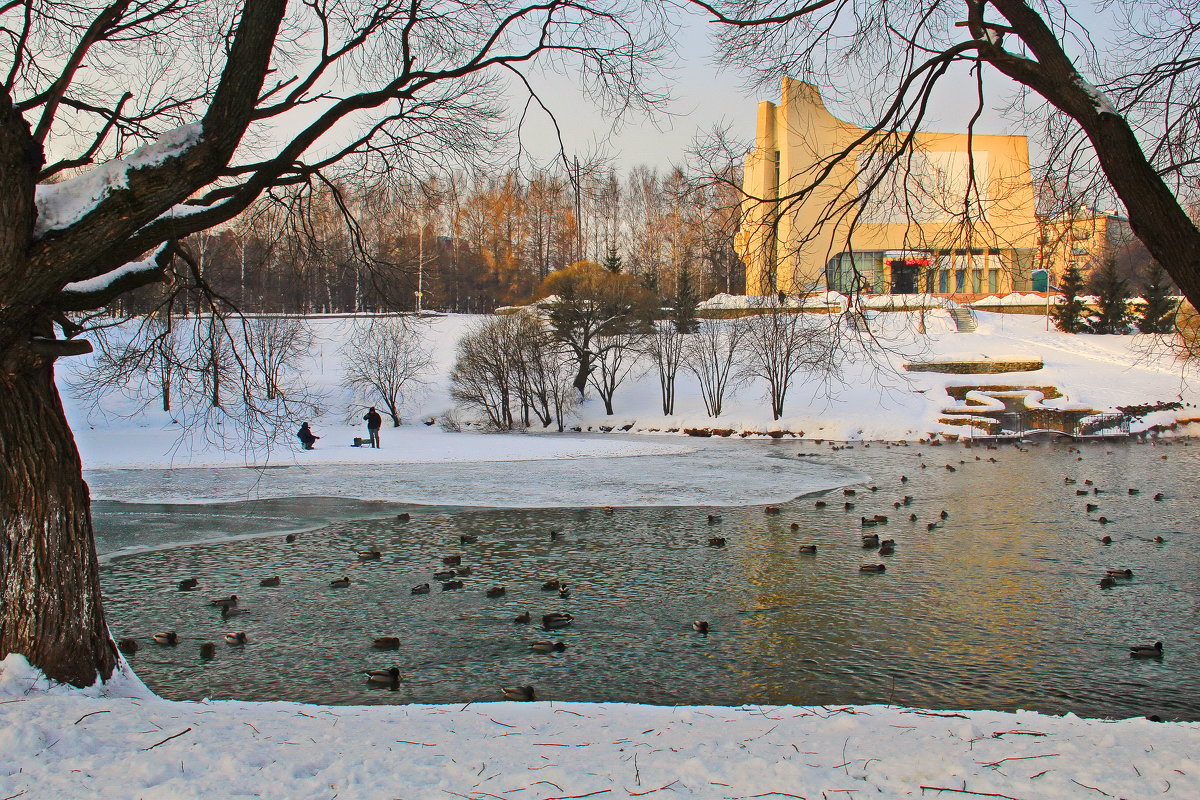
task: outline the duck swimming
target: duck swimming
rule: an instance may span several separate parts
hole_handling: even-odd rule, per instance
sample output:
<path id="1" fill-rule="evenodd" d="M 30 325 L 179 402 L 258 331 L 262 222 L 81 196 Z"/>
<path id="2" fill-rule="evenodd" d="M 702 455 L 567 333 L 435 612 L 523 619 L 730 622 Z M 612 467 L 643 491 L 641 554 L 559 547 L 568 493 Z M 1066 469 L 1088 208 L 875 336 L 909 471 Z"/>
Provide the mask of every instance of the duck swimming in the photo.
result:
<path id="1" fill-rule="evenodd" d="M 425 583 L 420 585 L 412 587 L 411 594 L 415 595 L 428 594 L 430 593 L 430 583 Z"/>
<path id="2" fill-rule="evenodd" d="M 181 580 L 178 585 L 178 589 L 181 591 L 189 591 L 198 588 L 199 584 L 199 580 L 193 577 Z"/>
<path id="3" fill-rule="evenodd" d="M 570 613 L 564 612 L 552 612 L 542 616 L 542 627 L 547 630 L 561 628 L 570 625 L 573 621 L 573 617 Z"/>
<path id="4" fill-rule="evenodd" d="M 238 598 L 236 594 L 226 598 L 215 599 L 211 601 L 211 605 L 215 607 L 231 608 L 238 606 Z"/>
<path id="5" fill-rule="evenodd" d="M 710 627 L 708 621 L 696 621 L 692 623 L 692 629 L 699 633 L 705 634 L 709 633 Z"/>
<path id="6" fill-rule="evenodd" d="M 260 586 L 265 587 L 277 587 L 281 585 L 281 580 L 280 576 L 277 575 L 260 580 Z"/>
<path id="7" fill-rule="evenodd" d="M 230 645 L 237 646 L 245 645 L 248 641 L 247 636 L 245 632 L 227 633 L 224 638 L 226 643 Z"/>
<path id="8" fill-rule="evenodd" d="M 399 637 L 393 636 L 380 636 L 372 638 L 372 648 L 378 649 L 395 650 L 399 648 L 400 642 Z"/>
<path id="9" fill-rule="evenodd" d="M 503 687 L 502 692 L 504 699 L 515 701 L 536 701 L 536 696 L 534 687 L 530 686 L 516 686 L 514 687 Z"/>
<path id="10" fill-rule="evenodd" d="M 527 624 L 531 623 L 532 616 L 529 611 L 524 611 L 513 619 L 514 624 Z"/>
<path id="11" fill-rule="evenodd" d="M 1163 654 L 1163 643 L 1160 640 L 1152 645 L 1136 645 L 1129 648 L 1130 658 L 1161 658 Z"/>
<path id="12" fill-rule="evenodd" d="M 332 588 L 345 588 L 350 586 L 351 582 L 349 578 L 345 576 L 341 578 L 330 581 L 329 586 Z"/>
<path id="13" fill-rule="evenodd" d="M 168 646 L 173 646 L 177 645 L 179 640 L 176 631 L 168 631 L 154 634 L 153 640 L 156 644 Z"/>
<path id="14" fill-rule="evenodd" d="M 396 666 L 384 669 L 376 669 L 370 670 L 365 673 L 370 683 L 389 685 L 395 685 L 401 680 L 400 671 Z"/>
<path id="15" fill-rule="evenodd" d="M 561 652 L 566 650 L 567 646 L 564 642 L 535 641 L 529 643 L 528 648 L 531 651 L 541 653 Z"/>

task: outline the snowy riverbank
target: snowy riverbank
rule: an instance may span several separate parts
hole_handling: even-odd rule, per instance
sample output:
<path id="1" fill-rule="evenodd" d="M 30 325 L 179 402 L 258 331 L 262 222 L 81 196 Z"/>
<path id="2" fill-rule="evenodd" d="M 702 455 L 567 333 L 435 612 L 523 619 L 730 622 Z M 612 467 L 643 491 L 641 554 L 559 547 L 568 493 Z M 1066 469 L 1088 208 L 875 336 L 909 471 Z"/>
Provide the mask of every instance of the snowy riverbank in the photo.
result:
<path id="1" fill-rule="evenodd" d="M 1037 800 L 1052 798 L 1194 798 L 1200 795 L 1200 724 L 1088 720 L 1020 712 L 932 712 L 894 707 L 658 707 L 619 704 L 533 703 L 470 703 L 452 706 L 328 707 L 289 703 L 173 702 L 153 697 L 134 677 L 122 676 L 102 689 L 72 690 L 50 685 L 19 656 L 0 661 L 0 793 L 12 798 L 333 798 L 427 800 L 442 798 L 549 800 L 553 798 L 882 798 L 991 796 Z"/>
<path id="2" fill-rule="evenodd" d="M 906 314 L 880 315 L 871 327 L 881 347 L 869 352 L 848 348 L 835 380 L 828 382 L 802 373 L 792 385 L 782 419 L 772 420 L 761 384 L 749 381 L 731 391 L 720 418 L 705 415 L 695 379 L 682 370 L 678 378 L 676 414 L 662 415 L 657 375 L 644 371 L 631 375 L 615 394 L 615 414 L 609 417 L 594 396 L 573 412 L 568 424 L 585 432 L 605 430 L 643 432 L 709 428 L 757 432 L 788 431 L 825 439 L 916 440 L 936 431 L 960 433 L 967 429 L 938 422 L 945 408 L 958 403 L 946 393 L 946 386 L 1056 386 L 1065 396 L 1047 402 L 1047 407 L 1087 406 L 1103 410 L 1119 406 L 1175 401 L 1200 405 L 1200 396 L 1189 383 L 1183 367 L 1146 336 L 1065 335 L 1046 327 L 1042 317 L 979 312 L 980 328 L 975 333 L 957 333 L 945 311 L 928 312 L 924 336 L 912 332 L 913 320 Z M 153 397 L 132 398 L 114 392 L 93 408 L 69 387 L 86 358 L 63 360 L 58 376 L 86 469 L 263 465 L 469 463 L 614 457 L 687 452 L 695 443 L 679 435 L 636 441 L 616 435 L 575 438 L 561 436 L 452 434 L 421 424 L 444 415 L 451 407 L 449 376 L 458 340 L 480 317 L 450 315 L 415 321 L 432 351 L 433 366 L 423 385 L 405 398 L 403 429 L 384 426 L 382 450 L 350 447 L 354 437 L 366 435 L 352 398 L 342 386 L 342 346 L 356 332 L 352 318 L 310 319 L 315 341 L 310 358 L 298 367 L 322 401 L 324 412 L 310 421 L 321 438 L 315 451 L 299 451 L 290 426 L 271 451 L 247 452 L 241 441 L 221 441 L 210 431 L 189 437 Z M 1002 359 L 1013 353 L 1045 362 L 1043 369 L 1027 372 L 973 375 L 904 372 L 904 362 L 951 359 Z M 1141 427 L 1198 415 L 1196 408 L 1150 414 Z"/>

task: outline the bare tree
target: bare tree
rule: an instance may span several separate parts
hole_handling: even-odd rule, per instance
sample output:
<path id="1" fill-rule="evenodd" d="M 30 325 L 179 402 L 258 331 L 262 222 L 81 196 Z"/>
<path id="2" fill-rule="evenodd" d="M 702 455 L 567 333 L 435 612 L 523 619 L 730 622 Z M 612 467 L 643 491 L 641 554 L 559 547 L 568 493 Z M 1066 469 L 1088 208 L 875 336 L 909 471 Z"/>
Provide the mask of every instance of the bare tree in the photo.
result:
<path id="1" fill-rule="evenodd" d="M 852 106 L 855 97 L 875 101 L 861 112 L 870 120 L 865 133 L 841 152 L 830 155 L 814 173 L 817 180 L 868 143 L 878 157 L 874 168 L 859 173 L 865 186 L 840 197 L 830 205 L 828 219 L 859 215 L 862 199 L 888 188 L 883 176 L 911 164 L 916 134 L 926 117 L 935 88 L 946 75 L 968 66 L 976 78 L 975 112 L 968 129 L 972 131 L 985 106 L 985 67 L 1009 79 L 1023 94 L 1011 107 L 1041 112 L 1050 135 L 1049 174 L 1058 181 L 1113 193 L 1125 205 L 1133 231 L 1194 305 L 1200 303 L 1200 232 L 1185 210 L 1200 188 L 1200 163 L 1195 158 L 1200 128 L 1195 123 L 1200 104 L 1200 22 L 1192 3 L 1175 0 L 1113 0 L 1098 5 L 1099 24 L 1083 22 L 1066 0 L 897 0 L 817 0 L 691 0 L 720 25 L 724 57 L 767 78 L 785 74 L 819 84 L 837 100 Z M 792 185 L 784 203 L 798 201 L 811 194 L 815 183 Z M 962 197 L 964 217 L 973 217 L 969 197 Z M 1102 187 L 1090 179 L 1103 176 Z"/>
<path id="2" fill-rule="evenodd" d="M 673 321 L 659 321 L 654 324 L 652 331 L 646 336 L 644 350 L 647 356 L 654 365 L 659 379 L 663 411 L 664 415 L 670 415 L 674 413 L 676 378 L 689 337 L 680 331 Z"/>
<path id="3" fill-rule="evenodd" d="M 0 656 L 20 652 L 53 679 L 86 686 L 110 676 L 117 659 L 103 615 L 88 503 L 79 457 L 53 383 L 53 360 L 89 349 L 68 313 L 105 308 L 123 293 L 164 279 L 171 270 L 198 282 L 203 277 L 193 261 L 175 259 L 182 238 L 230 220 L 265 194 L 281 198 L 331 184 L 339 169 L 368 177 L 440 163 L 495 140 L 500 131 L 499 81 L 525 85 L 523 72 L 541 66 L 570 69 L 608 110 L 651 107 L 657 97 L 643 90 L 643 69 L 653 63 L 660 33 L 642 25 L 646 9 L 627 0 L 552 0 L 532 4 L 471 0 L 437 8 L 396 0 L 323 0 L 290 6 L 283 0 L 243 0 L 234 4 L 204 0 L 83 0 L 68 4 L 15 0 L 1 4 L 0 85 L 0 588 Z"/>
<path id="4" fill-rule="evenodd" d="M 247 320 L 235 321 L 211 314 L 184 318 L 167 315 L 133 319 L 95 332 L 96 352 L 71 381 L 74 394 L 102 411 L 107 397 L 115 392 L 134 402 L 128 414 L 135 417 L 157 400 L 179 425 L 175 448 L 199 443 L 261 455 L 269 454 L 282 439 L 291 445 L 290 432 L 296 419 L 318 414 L 325 399 L 309 387 L 301 372 L 301 361 L 307 357 L 308 328 L 296 320 Z"/>
<path id="5" fill-rule="evenodd" d="M 595 368 L 590 377 L 591 383 L 604 403 L 606 415 L 614 415 L 613 400 L 617 387 L 640 366 L 642 347 L 646 334 L 642 329 L 627 328 L 607 335 L 599 336 L 594 339 Z"/>
<path id="6" fill-rule="evenodd" d="M 470 329 L 458 342 L 456 360 L 450 375 L 452 399 L 467 407 L 483 412 L 490 427 L 495 430 L 510 430 L 514 427 L 513 400 L 518 394 L 520 377 L 514 368 L 519 347 L 512 334 L 518 325 L 509 315 L 483 319 Z"/>
<path id="7" fill-rule="evenodd" d="M 426 342 L 425 325 L 405 317 L 382 317 L 355 324 L 343 350 L 343 385 L 365 404 L 380 403 L 391 418 L 395 428 L 401 425 L 400 410 L 407 390 L 422 383 L 422 379 L 432 366 L 432 354 Z"/>
<path id="8" fill-rule="evenodd" d="M 683 365 L 698 379 L 705 408 L 709 417 L 720 417 L 726 393 L 741 376 L 736 367 L 747 325 L 745 318 L 726 320 L 703 318 L 698 321 L 698 330 L 688 338 L 682 357 Z"/>
<path id="9" fill-rule="evenodd" d="M 803 313 L 794 308 L 789 308 L 780 298 L 772 297 L 759 313 L 745 318 L 744 335 L 742 339 L 743 376 L 760 378 L 766 383 L 773 419 L 778 420 L 783 414 L 786 397 L 794 378 L 804 370 L 819 372 L 832 368 L 837 326 L 823 315 Z"/>

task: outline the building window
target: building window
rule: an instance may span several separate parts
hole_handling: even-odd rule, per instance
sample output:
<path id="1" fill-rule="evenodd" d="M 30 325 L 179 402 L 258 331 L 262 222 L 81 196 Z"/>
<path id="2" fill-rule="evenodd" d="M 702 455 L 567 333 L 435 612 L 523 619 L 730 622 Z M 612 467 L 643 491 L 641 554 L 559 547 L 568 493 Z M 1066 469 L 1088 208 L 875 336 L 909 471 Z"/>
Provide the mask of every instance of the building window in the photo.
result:
<path id="1" fill-rule="evenodd" d="M 962 268 L 955 269 L 954 292 L 960 293 L 965 291 L 965 278 L 966 270 Z"/>
<path id="2" fill-rule="evenodd" d="M 938 270 L 938 292 L 944 294 L 949 292 L 948 284 L 949 270 L 945 269 Z"/>
<path id="3" fill-rule="evenodd" d="M 993 268 L 988 270 L 988 293 L 997 293 L 999 290 L 999 269 Z"/>
<path id="4" fill-rule="evenodd" d="M 971 270 L 972 287 L 971 292 L 979 295 L 982 291 L 982 270 L 976 269 Z"/>

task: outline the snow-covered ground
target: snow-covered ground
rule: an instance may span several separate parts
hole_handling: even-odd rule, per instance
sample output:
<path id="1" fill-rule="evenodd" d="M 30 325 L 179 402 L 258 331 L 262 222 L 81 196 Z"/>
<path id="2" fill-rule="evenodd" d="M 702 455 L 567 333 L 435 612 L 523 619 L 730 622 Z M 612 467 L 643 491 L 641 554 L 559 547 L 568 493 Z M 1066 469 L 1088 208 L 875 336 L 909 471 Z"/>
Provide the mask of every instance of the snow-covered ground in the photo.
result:
<path id="1" fill-rule="evenodd" d="M 155 698 L 134 678 L 123 675 L 105 687 L 80 691 L 51 686 L 18 655 L 0 662 L 0 791 L 11 798 L 331 798 L 429 800 L 437 798 L 557 800 L 568 798 L 905 798 L 1193 798 L 1200 797 L 1200 763 L 1196 763 L 1198 725 L 1131 720 L 1114 722 L 1023 713 L 926 711 L 886 706 L 828 707 L 662 707 L 622 704 L 534 703 L 469 703 L 453 706 L 327 707 L 291 703 L 175 702 Z"/>
<path id="2" fill-rule="evenodd" d="M 962 432 L 937 422 L 943 409 L 956 403 L 944 392 L 947 385 L 1057 386 L 1066 396 L 1048 406 L 1086 405 L 1100 409 L 1161 401 L 1200 402 L 1182 367 L 1148 336 L 1064 335 L 1046 327 L 1042 317 L 981 312 L 978 332 L 958 334 L 946 310 L 926 311 L 927 336 L 913 333 L 914 316 L 908 312 L 875 315 L 871 331 L 881 346 L 868 352 L 851 347 L 833 383 L 802 373 L 791 386 L 782 419 L 772 420 L 763 384 L 752 381 L 735 388 L 720 418 L 707 418 L 694 377 L 680 370 L 675 415 L 662 415 L 657 376 L 651 372 L 636 373 L 616 390 L 614 415 L 609 417 L 594 396 L 575 411 L 571 422 L 585 432 L 608 428 L 638 432 L 712 428 L 759 432 L 782 430 L 823 439 L 918 439 L 934 431 Z M 479 317 L 452 315 L 416 321 L 432 348 L 434 366 L 423 387 L 405 399 L 405 425 L 398 429 L 384 425 L 381 450 L 349 447 L 355 436 L 365 436 L 364 423 L 346 424 L 362 415 L 341 383 L 341 344 L 354 334 L 355 321 L 340 317 L 312 320 L 316 341 L 311 361 L 300 366 L 311 386 L 324 396 L 325 414 L 311 421 L 321 439 L 314 451 L 300 451 L 290 429 L 272 452 L 247 453 L 234 442 L 226 448 L 190 439 L 180 448 L 180 427 L 150 399 L 147 405 L 113 394 L 95 409 L 73 395 L 68 387 L 83 358 L 61 361 L 60 380 L 86 468 L 188 467 L 256 464 L 360 464 L 367 465 L 531 461 L 683 454 L 693 449 L 697 441 L 680 436 L 652 441 L 617 436 L 565 437 L 534 430 L 528 433 L 487 435 L 448 433 L 420 422 L 442 416 L 451 406 L 449 378 L 457 341 Z M 911 360 L 1010 358 L 1015 354 L 1044 360 L 1043 370 L 982 376 L 905 372 L 902 364 Z M 1145 424 L 1168 424 L 1177 414 L 1157 411 Z M 1191 408 L 1177 416 L 1192 416 Z"/>
<path id="3" fill-rule="evenodd" d="M 173 702 L 154 697 L 129 673 L 87 691 L 49 685 L 20 656 L 0 661 L 0 798 L 185 798 L 196 797 L 560 799 L 567 798 L 812 798 L 916 797 L 1097 798 L 1200 797 L 1200 724 L 1093 720 L 985 711 L 931 712 L 893 707 L 666 707 L 556 703 L 469 703 L 453 706 L 324 707 L 287 703 Z M 1067 336 L 1043 330 L 1042 318 L 983 314 L 978 333 L 956 334 L 944 311 L 930 311 L 927 337 L 912 336 L 899 316 L 875 324 L 888 346 L 875 357 L 845 364 L 839 386 L 800 382 L 792 391 L 783 420 L 771 420 L 761 386 L 742 386 L 719 421 L 706 418 L 692 379 L 681 376 L 677 415 L 662 417 L 655 376 L 644 376 L 619 389 L 613 418 L 594 399 L 580 408 L 576 424 L 585 430 L 630 425 L 633 431 L 693 427 L 802 431 L 811 438 L 919 438 L 937 429 L 947 384 L 1057 386 L 1067 394 L 1063 401 L 1100 407 L 1195 398 L 1176 363 L 1151 353 L 1144 337 Z M 761 502 L 762 481 L 740 478 L 751 444 L 659 436 L 449 433 L 419 424 L 384 429 L 381 451 L 348 447 L 363 428 L 344 424 L 350 400 L 339 386 L 338 344 L 352 330 L 346 319 L 314 322 L 321 347 L 306 371 L 328 395 L 328 413 L 313 424 L 322 438 L 316 451 L 274 450 L 268 465 L 296 467 L 327 494 L 374 497 L 390 472 L 429 474 L 431 494 L 454 485 L 455 496 L 505 491 L 494 475 L 508 471 L 536 501 L 564 493 L 564 476 L 573 470 L 589 504 L 634 502 L 639 491 L 664 503 L 694 502 L 703 480 L 668 482 L 589 479 L 599 468 L 651 477 L 692 461 L 728 462 L 730 502 Z M 182 473 L 171 499 L 210 493 L 225 475 L 226 495 L 247 496 L 239 480 L 264 456 L 206 446 L 183 450 L 169 415 L 113 398 L 100 413 L 69 397 L 68 409 L 91 481 L 114 499 L 152 499 L 166 491 L 138 467 L 207 467 Z M 408 400 L 407 421 L 438 415 L 450 407 L 447 378 L 455 343 L 473 319 L 451 316 L 426 322 L 437 365 L 424 392 Z M 1023 374 L 959 376 L 902 373 L 904 360 L 946 357 L 997 358 L 1015 353 L 1043 358 L 1045 369 Z M 791 475 L 779 476 L 782 489 L 799 493 Z M 59 378 L 68 383 L 73 366 L 66 361 Z"/>

